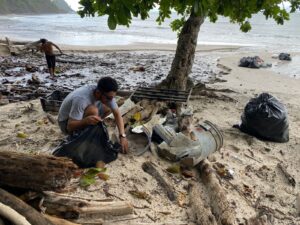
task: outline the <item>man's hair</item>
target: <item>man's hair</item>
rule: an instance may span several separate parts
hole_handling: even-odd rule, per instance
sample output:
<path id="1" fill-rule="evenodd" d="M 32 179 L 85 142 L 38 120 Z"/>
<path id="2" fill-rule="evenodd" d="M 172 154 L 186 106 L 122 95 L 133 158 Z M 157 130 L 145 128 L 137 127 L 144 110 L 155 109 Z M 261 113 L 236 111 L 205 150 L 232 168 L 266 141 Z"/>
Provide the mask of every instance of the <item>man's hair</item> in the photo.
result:
<path id="1" fill-rule="evenodd" d="M 41 41 L 40 42 L 43 44 L 45 44 L 47 41 L 47 39 L 43 38 L 39 40 Z"/>
<path id="2" fill-rule="evenodd" d="M 118 85 L 116 80 L 110 77 L 105 77 L 101 78 L 98 82 L 97 86 L 97 90 L 101 91 L 99 92 L 104 92 L 106 93 L 111 91 L 116 92 L 117 92 L 118 88 Z"/>

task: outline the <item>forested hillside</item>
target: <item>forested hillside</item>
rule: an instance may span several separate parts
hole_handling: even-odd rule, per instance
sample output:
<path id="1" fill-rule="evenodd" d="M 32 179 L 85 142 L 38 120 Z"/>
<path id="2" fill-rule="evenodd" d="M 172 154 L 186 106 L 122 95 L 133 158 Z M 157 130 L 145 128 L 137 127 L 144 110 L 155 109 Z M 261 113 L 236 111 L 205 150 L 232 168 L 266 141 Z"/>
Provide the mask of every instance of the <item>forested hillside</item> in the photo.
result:
<path id="1" fill-rule="evenodd" d="M 52 0 L 52 1 L 60 10 L 64 10 L 66 12 L 73 12 L 73 11 L 69 6 L 64 0 Z"/>
<path id="2" fill-rule="evenodd" d="M 73 11 L 68 6 L 64 0 L 52 0 L 54 1 L 48 0 L 0 0 L 0 15 L 9 14 L 38 14 L 63 13 L 67 13 Z"/>

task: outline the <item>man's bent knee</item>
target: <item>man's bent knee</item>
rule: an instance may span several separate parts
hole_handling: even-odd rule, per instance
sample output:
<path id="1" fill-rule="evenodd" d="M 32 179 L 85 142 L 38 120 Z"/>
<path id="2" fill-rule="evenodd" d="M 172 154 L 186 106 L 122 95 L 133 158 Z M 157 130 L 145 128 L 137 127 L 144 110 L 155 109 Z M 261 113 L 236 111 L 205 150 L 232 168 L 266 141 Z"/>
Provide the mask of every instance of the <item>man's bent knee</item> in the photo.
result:
<path id="1" fill-rule="evenodd" d="M 90 105 L 85 109 L 84 113 L 84 117 L 90 116 L 95 115 L 93 116 L 98 116 L 99 112 L 98 108 L 94 105 Z"/>

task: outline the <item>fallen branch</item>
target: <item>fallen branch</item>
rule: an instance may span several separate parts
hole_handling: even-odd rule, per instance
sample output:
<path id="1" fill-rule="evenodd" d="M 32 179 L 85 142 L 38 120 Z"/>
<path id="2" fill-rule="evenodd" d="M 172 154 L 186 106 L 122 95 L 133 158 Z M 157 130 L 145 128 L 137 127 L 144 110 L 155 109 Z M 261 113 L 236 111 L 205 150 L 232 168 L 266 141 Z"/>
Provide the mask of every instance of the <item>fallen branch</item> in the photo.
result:
<path id="1" fill-rule="evenodd" d="M 278 167 L 282 172 L 288 181 L 290 185 L 291 184 L 294 188 L 296 186 L 296 182 L 294 178 L 287 172 L 286 167 L 285 169 L 281 163 L 278 163 L 277 165 Z"/>
<path id="2" fill-rule="evenodd" d="M 253 205 L 251 201 L 247 198 L 245 196 L 242 192 L 237 186 L 233 184 L 228 180 L 224 179 L 224 181 L 228 183 L 233 189 L 237 191 L 240 196 L 245 199 L 246 203 L 251 207 L 253 207 Z"/>
<path id="3" fill-rule="evenodd" d="M 163 188 L 168 197 L 171 201 L 175 201 L 177 199 L 176 196 L 175 192 L 174 192 L 172 187 L 170 186 L 162 176 L 156 169 L 150 161 L 146 162 L 144 162 L 142 166 L 142 169 L 149 174 L 155 178 L 160 186 Z"/>
<path id="4" fill-rule="evenodd" d="M 244 153 L 244 157 L 245 155 L 246 157 L 251 159 L 257 162 L 262 163 L 262 161 L 255 158 L 246 154 L 247 153 Z"/>
<path id="5" fill-rule="evenodd" d="M 6 205 L 5 205 L 0 202 L 0 216 L 8 220 L 12 223 L 16 225 L 31 225 L 26 219 L 25 217 L 20 214 L 10 207 Z"/>
<path id="6" fill-rule="evenodd" d="M 44 190 L 44 195 L 52 196 L 50 195 L 65 197 L 67 198 L 81 200 L 88 201 L 105 202 L 111 202 L 114 200 L 112 199 L 107 198 L 103 199 L 88 198 L 82 197 L 69 195 L 55 192 L 45 191 Z"/>
<path id="7" fill-rule="evenodd" d="M 50 220 L 53 224 L 58 225 L 79 225 L 81 224 L 71 222 L 63 219 L 52 216 L 45 214 L 44 215 L 45 217 Z"/>

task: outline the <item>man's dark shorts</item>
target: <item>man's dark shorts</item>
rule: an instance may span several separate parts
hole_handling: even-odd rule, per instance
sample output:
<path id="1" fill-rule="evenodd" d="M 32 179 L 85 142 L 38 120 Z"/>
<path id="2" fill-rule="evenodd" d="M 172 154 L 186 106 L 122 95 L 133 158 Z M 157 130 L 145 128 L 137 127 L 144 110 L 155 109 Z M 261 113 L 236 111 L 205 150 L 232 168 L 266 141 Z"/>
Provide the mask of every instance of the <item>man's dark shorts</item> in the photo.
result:
<path id="1" fill-rule="evenodd" d="M 46 59 L 48 67 L 49 68 L 55 68 L 55 64 L 56 60 L 55 55 L 46 55 Z"/>

